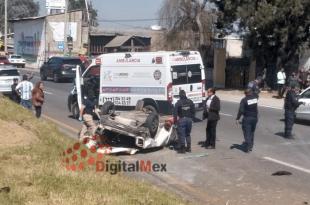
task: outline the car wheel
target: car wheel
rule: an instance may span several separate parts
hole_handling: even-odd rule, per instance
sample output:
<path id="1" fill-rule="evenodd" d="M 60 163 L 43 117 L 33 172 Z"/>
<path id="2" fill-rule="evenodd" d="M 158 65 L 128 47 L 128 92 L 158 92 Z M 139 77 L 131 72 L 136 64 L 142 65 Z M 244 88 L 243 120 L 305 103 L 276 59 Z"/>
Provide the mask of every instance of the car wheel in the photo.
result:
<path id="1" fill-rule="evenodd" d="M 40 77 L 42 81 L 44 81 L 48 78 L 44 75 L 44 72 L 42 70 L 40 73 Z"/>
<path id="2" fill-rule="evenodd" d="M 157 111 L 155 107 L 151 105 L 147 105 L 143 107 L 146 112 L 149 113 L 157 113 Z"/>
<path id="3" fill-rule="evenodd" d="M 159 117 L 157 113 L 152 112 L 152 113 L 149 114 L 144 124 L 144 127 L 148 128 L 149 131 L 152 138 L 154 138 L 156 135 L 158 129 L 159 123 Z"/>
<path id="4" fill-rule="evenodd" d="M 73 102 L 71 109 L 72 115 L 74 119 L 78 119 L 79 117 L 79 113 L 80 115 L 79 111 L 79 107 L 77 102 L 75 102 L 74 104 Z"/>
<path id="5" fill-rule="evenodd" d="M 55 72 L 53 75 L 53 81 L 56 83 L 60 82 L 59 81 L 59 77 Z"/>
<path id="6" fill-rule="evenodd" d="M 115 110 L 115 106 L 113 102 L 109 101 L 107 101 L 102 105 L 101 110 L 101 114 L 104 115 L 110 115 L 114 114 Z"/>

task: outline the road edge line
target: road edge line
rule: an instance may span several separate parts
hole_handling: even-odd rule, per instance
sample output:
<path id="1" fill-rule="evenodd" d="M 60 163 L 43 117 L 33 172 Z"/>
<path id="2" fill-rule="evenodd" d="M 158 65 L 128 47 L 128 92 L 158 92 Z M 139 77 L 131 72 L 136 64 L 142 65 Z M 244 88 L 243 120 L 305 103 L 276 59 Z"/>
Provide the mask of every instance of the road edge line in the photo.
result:
<path id="1" fill-rule="evenodd" d="M 302 167 L 295 165 L 285 162 L 275 159 L 274 159 L 270 157 L 263 157 L 263 159 L 279 164 L 295 169 L 301 171 L 305 173 L 310 174 L 310 170 L 308 169 L 306 169 Z"/>

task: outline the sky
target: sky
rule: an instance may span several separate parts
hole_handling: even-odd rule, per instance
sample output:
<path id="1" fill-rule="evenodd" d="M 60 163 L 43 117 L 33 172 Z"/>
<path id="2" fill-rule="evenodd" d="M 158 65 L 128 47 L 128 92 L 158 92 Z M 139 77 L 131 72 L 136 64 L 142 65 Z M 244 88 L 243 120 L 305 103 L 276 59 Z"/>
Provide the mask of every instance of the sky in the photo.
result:
<path id="1" fill-rule="evenodd" d="M 132 21 L 138 19 L 158 19 L 158 11 L 162 5 L 164 0 L 90 0 L 94 6 L 94 7 L 98 12 L 98 17 L 100 28 L 110 28 L 114 29 L 121 28 L 132 28 L 130 29 L 139 28 L 149 28 L 153 25 L 158 24 L 158 20 L 138 21 Z M 41 10 L 40 14 L 43 14 L 45 5 L 45 0 L 36 0 L 40 2 L 40 8 Z M 127 20 L 125 21 L 119 21 L 121 20 Z M 112 22 L 106 22 L 108 21 L 114 21 Z"/>

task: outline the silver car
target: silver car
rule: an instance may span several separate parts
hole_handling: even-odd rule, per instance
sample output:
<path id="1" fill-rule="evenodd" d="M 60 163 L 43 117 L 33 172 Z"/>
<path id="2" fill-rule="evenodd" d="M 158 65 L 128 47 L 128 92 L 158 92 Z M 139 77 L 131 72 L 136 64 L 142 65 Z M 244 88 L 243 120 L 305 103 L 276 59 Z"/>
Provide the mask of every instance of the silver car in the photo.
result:
<path id="1" fill-rule="evenodd" d="M 300 105 L 296 111 L 296 118 L 301 119 L 310 120 L 310 87 L 304 90 L 304 91 L 300 93 L 299 98 L 299 102 L 304 102 L 305 104 Z"/>
<path id="2" fill-rule="evenodd" d="M 0 65 L 0 93 L 8 94 L 11 93 L 11 86 L 13 83 L 13 79 L 17 78 L 20 82 L 20 74 L 18 70 L 14 66 L 10 65 Z"/>

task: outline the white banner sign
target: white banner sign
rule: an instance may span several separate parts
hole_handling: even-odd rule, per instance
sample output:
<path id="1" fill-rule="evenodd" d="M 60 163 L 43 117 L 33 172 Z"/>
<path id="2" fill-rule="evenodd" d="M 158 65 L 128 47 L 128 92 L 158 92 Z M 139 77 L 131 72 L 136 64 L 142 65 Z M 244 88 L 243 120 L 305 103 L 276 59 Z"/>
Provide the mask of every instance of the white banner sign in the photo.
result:
<path id="1" fill-rule="evenodd" d="M 64 31 L 65 29 L 64 22 L 49 22 L 49 24 L 52 30 L 53 34 L 53 40 L 56 41 L 64 41 Z M 73 39 L 73 41 L 76 41 L 77 37 L 77 23 L 75 22 L 70 22 L 68 26 L 68 30 L 67 34 L 70 35 Z"/>
<path id="2" fill-rule="evenodd" d="M 51 8 L 54 9 L 65 9 L 65 2 L 66 4 L 65 0 L 46 0 L 46 8 L 51 9 Z"/>

